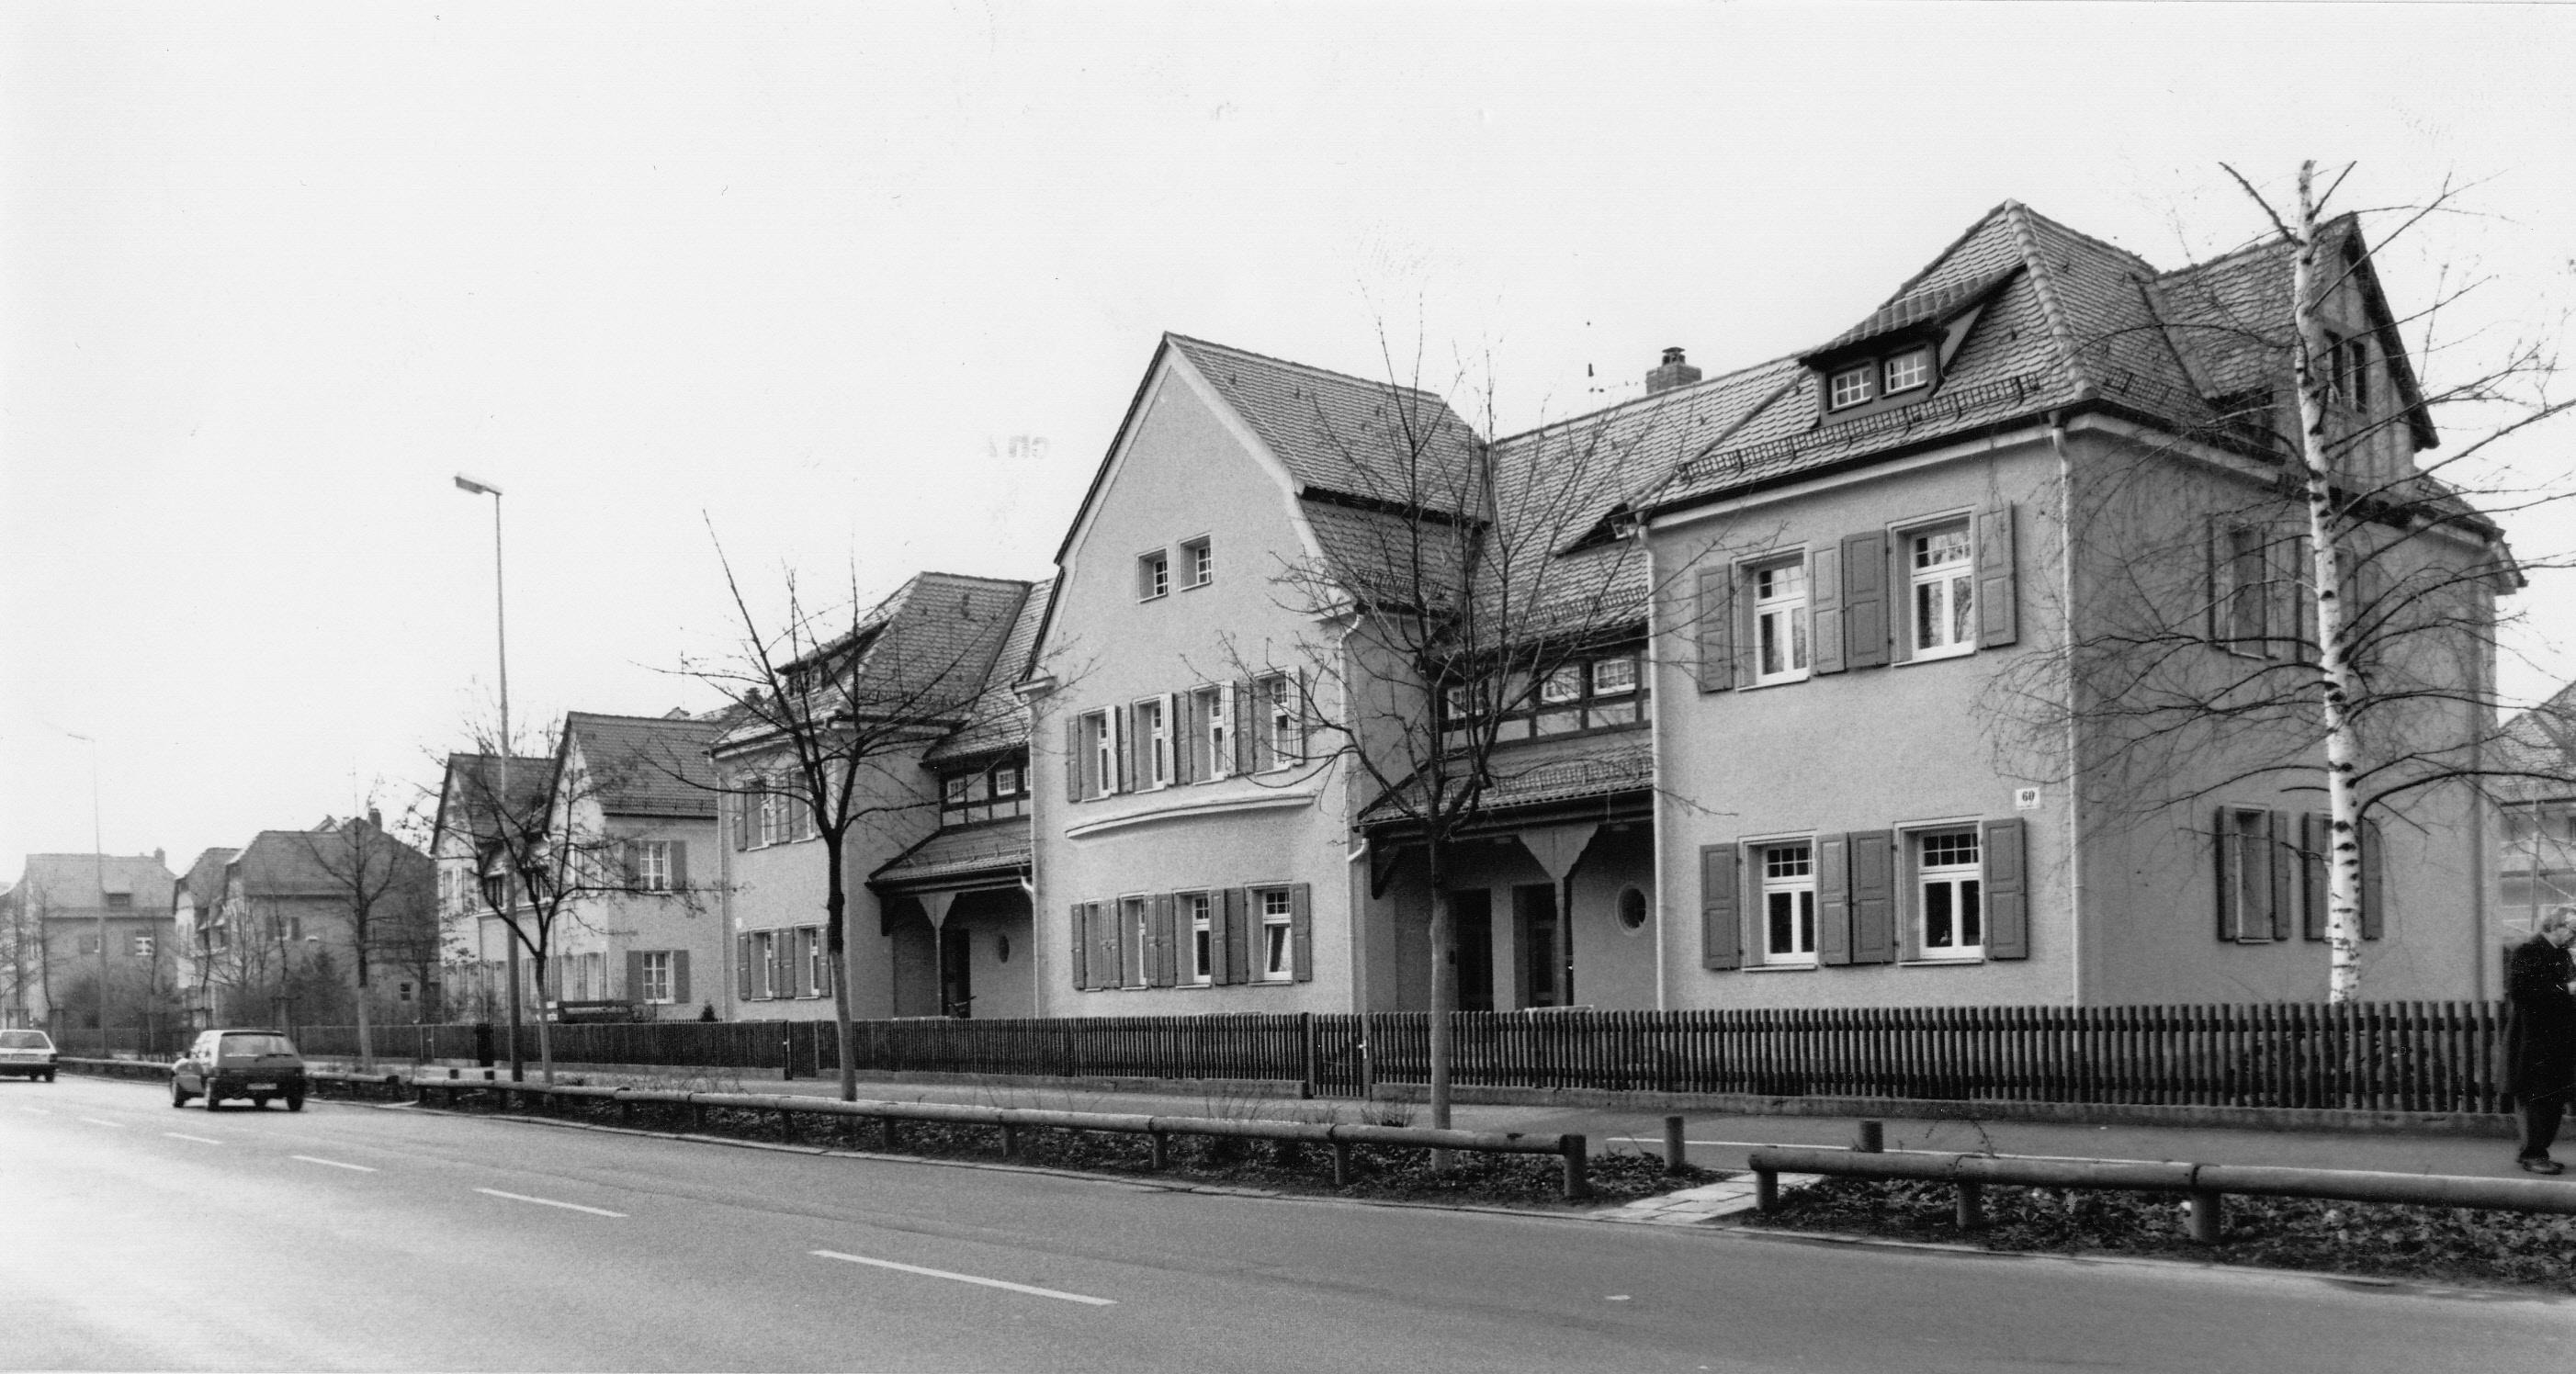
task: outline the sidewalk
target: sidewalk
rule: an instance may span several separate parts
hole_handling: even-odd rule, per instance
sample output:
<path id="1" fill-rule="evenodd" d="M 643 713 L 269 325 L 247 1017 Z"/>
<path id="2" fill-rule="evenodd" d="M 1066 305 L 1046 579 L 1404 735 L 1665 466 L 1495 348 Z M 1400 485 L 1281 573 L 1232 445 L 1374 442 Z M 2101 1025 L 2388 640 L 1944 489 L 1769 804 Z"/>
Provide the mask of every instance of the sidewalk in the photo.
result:
<path id="1" fill-rule="evenodd" d="M 2359 1170 L 2518 1179 L 2513 1140 L 2454 1136 L 2022 1122 L 1934 1121 L 1883 1117 L 1884 1148 Z M 1426 1106 L 1414 1103 L 1274 1097 L 1227 1091 L 1096 1091 L 1074 1088 L 861 1079 L 861 1098 L 1161 1115 L 1308 1120 L 1388 1120 L 1418 1126 L 1430 1124 Z M 1593 1153 L 1661 1153 L 1665 1112 L 1462 1103 L 1453 1108 L 1452 1126 L 1467 1130 L 1586 1135 Z M 1713 1169 L 1743 1169 L 1747 1150 L 1765 1144 L 1839 1146 L 1853 1142 L 1861 1117 L 1777 1116 L 1684 1112 L 1688 1162 Z M 705 1090 L 835 1096 L 835 1078 L 782 1080 L 754 1070 L 675 1070 L 653 1073 L 558 1069 L 558 1080 L 642 1086 L 696 1086 Z M 2569 1135 L 2560 1153 L 2576 1161 L 2576 1134 Z"/>

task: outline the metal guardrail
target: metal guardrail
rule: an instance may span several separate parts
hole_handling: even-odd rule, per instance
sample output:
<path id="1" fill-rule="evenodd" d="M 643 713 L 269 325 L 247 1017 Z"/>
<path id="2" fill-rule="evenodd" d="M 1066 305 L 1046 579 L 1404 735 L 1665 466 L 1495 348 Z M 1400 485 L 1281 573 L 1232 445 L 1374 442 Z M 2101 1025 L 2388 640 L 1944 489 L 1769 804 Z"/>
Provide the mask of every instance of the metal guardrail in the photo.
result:
<path id="1" fill-rule="evenodd" d="M 172 1062 L 152 1059 L 107 1059 L 65 1056 L 58 1058 L 57 1065 L 60 1069 L 95 1073 L 102 1075 L 166 1080 L 172 1072 Z M 399 1074 L 362 1074 L 307 1069 L 306 1079 L 309 1084 L 398 1087 L 404 1083 Z"/>
<path id="2" fill-rule="evenodd" d="M 1382 1125 L 1102 1113 L 925 1102 L 849 1101 L 794 1095 L 703 1092 L 527 1083 L 475 1078 L 412 1078 L 405 1083 L 423 1101 L 442 1093 L 451 1106 L 461 1092 L 496 1093 L 505 1104 L 562 1099 L 617 1103 L 625 1117 L 639 1103 L 686 1107 L 701 1126 L 709 1109 L 775 1112 L 784 1126 L 800 1116 L 843 1119 L 854 1130 L 858 1120 L 877 1121 L 879 1149 L 896 1149 L 898 1123 L 906 1121 L 997 1128 L 1005 1155 L 1018 1154 L 1020 1132 L 1031 1128 L 1149 1136 L 1152 1168 L 1161 1170 L 1170 1164 L 1169 1143 L 1173 1136 L 1224 1137 L 1318 1144 L 1330 1148 L 1335 1185 L 1351 1182 L 1353 1146 L 1367 1146 L 1557 1156 L 1560 1166 L 1561 1196 L 1570 1201 L 1589 1197 L 1587 1137 L 1578 1133 L 1547 1136 Z"/>
<path id="3" fill-rule="evenodd" d="M 1983 1187 L 1993 1185 L 2156 1192 L 2182 1195 L 2189 1200 L 2191 1237 L 2202 1244 L 2220 1243 L 2226 1195 L 2277 1196 L 2576 1215 L 2576 1182 L 2171 1162 L 2099 1160 L 1775 1146 L 1751 1150 L 1747 1161 L 1756 1179 L 1759 1210 L 1777 1210 L 1779 1174 L 1798 1173 L 1874 1179 L 1903 1179 L 1952 1183 L 1958 1190 L 1956 1221 L 1963 1230 L 1983 1226 Z"/>

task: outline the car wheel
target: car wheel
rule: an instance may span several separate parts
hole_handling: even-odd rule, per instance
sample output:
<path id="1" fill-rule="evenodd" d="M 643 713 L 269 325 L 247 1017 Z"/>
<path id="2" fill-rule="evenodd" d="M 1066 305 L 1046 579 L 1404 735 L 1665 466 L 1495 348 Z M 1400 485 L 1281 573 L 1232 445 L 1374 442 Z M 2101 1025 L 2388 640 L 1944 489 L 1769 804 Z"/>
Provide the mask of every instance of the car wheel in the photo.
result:
<path id="1" fill-rule="evenodd" d="M 174 1109 L 183 1107 L 190 1097 L 174 1078 L 170 1089 L 171 1105 Z"/>
<path id="2" fill-rule="evenodd" d="M 304 1096 L 299 1093 L 286 1095 L 285 1102 L 287 1109 L 291 1112 L 299 1112 L 303 1110 L 305 1102 Z"/>
<path id="3" fill-rule="evenodd" d="M 48 1070 L 42 1076 L 44 1082 L 51 1083 L 55 1081 L 56 1071 Z"/>
<path id="4" fill-rule="evenodd" d="M 215 1086 L 209 1081 L 203 1094 L 204 1100 L 204 1110 L 210 1113 L 219 1109 L 219 1099 L 216 1093 Z"/>

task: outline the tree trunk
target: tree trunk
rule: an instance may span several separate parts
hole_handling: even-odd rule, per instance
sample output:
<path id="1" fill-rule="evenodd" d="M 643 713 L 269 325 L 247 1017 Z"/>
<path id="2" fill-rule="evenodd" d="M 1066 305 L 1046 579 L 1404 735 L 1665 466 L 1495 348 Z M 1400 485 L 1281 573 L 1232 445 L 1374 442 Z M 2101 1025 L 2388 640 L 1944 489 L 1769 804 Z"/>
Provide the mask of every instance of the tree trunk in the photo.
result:
<path id="1" fill-rule="evenodd" d="M 554 1082 L 554 1061 L 551 1044 L 552 1017 L 546 1011 L 549 955 L 542 947 L 532 950 L 532 964 L 536 994 L 536 1017 L 542 1082 L 551 1086 Z"/>
<path id="2" fill-rule="evenodd" d="M 2318 311 L 2318 223 L 2312 183 L 2314 163 L 2302 163 L 2298 181 L 2299 209 L 2294 276 L 2294 322 L 2298 336 L 2293 359 L 2300 423 L 2303 488 L 2312 550 L 2311 590 L 2319 649 L 2317 678 L 2326 754 L 2326 786 L 2331 832 L 2328 878 L 2329 1001 L 2345 1004 L 2357 995 L 2361 882 L 2361 820 L 2355 786 L 2358 749 L 2350 711 L 2357 689 L 2345 642 L 2341 555 L 2337 546 L 2323 376 L 2319 364 L 2324 342 Z"/>
<path id="3" fill-rule="evenodd" d="M 1427 838 L 1427 865 L 1431 894 L 1431 991 L 1429 1019 L 1429 1123 L 1435 1130 L 1451 1127 L 1452 1021 L 1457 1001 L 1452 902 L 1446 889 L 1446 843 L 1435 833 Z M 1451 1150 L 1434 1150 L 1431 1162 L 1434 1172 L 1446 1172 L 1454 1163 Z"/>
<path id="4" fill-rule="evenodd" d="M 356 960 L 355 989 L 356 1017 L 359 1052 L 359 1073 L 373 1073 L 373 1060 L 368 991 L 365 962 L 363 957 Z"/>
<path id="5" fill-rule="evenodd" d="M 847 894 L 844 887 L 840 847 L 827 839 L 827 912 L 826 935 L 827 961 L 833 972 L 834 1021 L 840 1097 L 844 1102 L 857 1100 L 854 1037 L 850 1006 L 846 927 Z"/>

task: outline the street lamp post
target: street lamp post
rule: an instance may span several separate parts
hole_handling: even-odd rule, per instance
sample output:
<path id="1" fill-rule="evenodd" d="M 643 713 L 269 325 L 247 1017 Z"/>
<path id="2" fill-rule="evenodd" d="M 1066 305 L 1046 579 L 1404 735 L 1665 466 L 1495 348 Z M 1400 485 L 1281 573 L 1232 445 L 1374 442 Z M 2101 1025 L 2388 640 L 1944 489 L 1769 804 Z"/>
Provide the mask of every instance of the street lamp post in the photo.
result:
<path id="1" fill-rule="evenodd" d="M 510 774 L 512 749 L 506 663 L 506 613 L 504 592 L 501 489 L 460 474 L 454 475 L 455 486 L 468 493 L 493 497 L 495 548 L 496 644 L 497 648 L 500 729 L 499 752 L 499 804 L 505 814 L 513 796 Z M 521 1010 L 519 946 L 509 919 L 504 917 L 509 1009 L 509 1053 L 512 1082 L 524 1081 L 524 1064 L 521 1048 Z M 487 902 L 498 916 L 500 908 L 487 890 Z"/>

